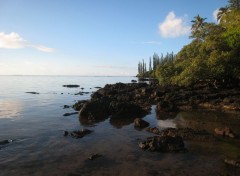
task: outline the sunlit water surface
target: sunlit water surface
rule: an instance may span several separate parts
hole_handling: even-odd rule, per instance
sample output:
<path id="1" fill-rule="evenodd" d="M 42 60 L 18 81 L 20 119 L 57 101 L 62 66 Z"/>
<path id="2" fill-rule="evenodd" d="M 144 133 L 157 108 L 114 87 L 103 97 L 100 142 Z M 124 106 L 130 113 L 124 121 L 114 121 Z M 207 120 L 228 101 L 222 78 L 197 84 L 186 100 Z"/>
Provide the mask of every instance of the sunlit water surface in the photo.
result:
<path id="1" fill-rule="evenodd" d="M 67 116 L 63 116 L 64 113 L 74 112 L 72 108 L 67 109 L 63 109 L 63 105 L 72 105 L 78 100 L 89 99 L 91 93 L 98 89 L 94 87 L 102 87 L 108 83 L 122 82 L 127 83 L 134 79 L 133 77 L 91 77 L 63 76 L 0 76 L 0 141 L 10 139 L 14 142 L 4 145 L 0 145 L 0 175 L 59 175 L 67 175 L 71 176 L 80 175 L 164 175 L 236 175 L 240 175 L 239 169 L 230 166 L 226 166 L 222 161 L 227 157 L 236 158 L 240 157 L 240 144 L 239 140 L 231 140 L 225 139 L 215 142 L 210 143 L 190 142 L 185 143 L 189 151 L 186 153 L 153 153 L 141 150 L 138 146 L 139 139 L 140 140 L 153 135 L 144 130 L 140 131 L 135 130 L 131 120 L 119 121 L 111 121 L 107 119 L 91 126 L 85 126 L 80 123 L 77 115 Z M 151 114 L 143 118 L 153 126 L 156 126 L 162 129 L 169 127 L 181 127 L 202 128 L 212 132 L 215 127 L 229 125 L 239 134 L 240 132 L 239 126 L 240 122 L 238 114 L 226 114 L 215 112 L 181 112 L 175 118 L 162 120 L 157 120 L 153 105 Z M 80 139 L 74 139 L 69 136 L 64 137 L 61 131 L 66 130 L 70 131 L 83 129 L 86 128 L 93 130 L 92 133 Z M 79 84 L 81 88 L 66 88 L 61 86 L 65 84 Z M 89 156 L 97 153 L 103 156 L 92 161 L 88 160 Z M 79 95 L 74 95 L 80 91 L 89 92 L 89 94 Z M 25 92 L 37 92 L 40 94 L 29 94 Z"/>

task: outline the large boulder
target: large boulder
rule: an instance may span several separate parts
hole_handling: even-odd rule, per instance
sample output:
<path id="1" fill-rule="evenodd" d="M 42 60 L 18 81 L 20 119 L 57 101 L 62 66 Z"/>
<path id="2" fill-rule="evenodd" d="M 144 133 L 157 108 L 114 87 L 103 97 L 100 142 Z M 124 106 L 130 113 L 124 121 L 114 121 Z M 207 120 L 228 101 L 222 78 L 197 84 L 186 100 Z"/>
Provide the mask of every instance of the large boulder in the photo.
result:
<path id="1" fill-rule="evenodd" d="M 114 117 L 128 117 L 126 118 L 133 117 L 141 117 L 147 114 L 147 113 L 143 108 L 136 104 L 135 103 L 127 102 L 112 101 L 109 106 L 110 114 Z"/>
<path id="2" fill-rule="evenodd" d="M 79 117 L 82 118 L 86 119 L 91 118 L 98 119 L 105 118 L 110 115 L 109 112 L 109 107 L 111 100 L 109 98 L 105 97 L 105 98 L 100 99 L 86 102 L 83 106 L 79 112 Z"/>

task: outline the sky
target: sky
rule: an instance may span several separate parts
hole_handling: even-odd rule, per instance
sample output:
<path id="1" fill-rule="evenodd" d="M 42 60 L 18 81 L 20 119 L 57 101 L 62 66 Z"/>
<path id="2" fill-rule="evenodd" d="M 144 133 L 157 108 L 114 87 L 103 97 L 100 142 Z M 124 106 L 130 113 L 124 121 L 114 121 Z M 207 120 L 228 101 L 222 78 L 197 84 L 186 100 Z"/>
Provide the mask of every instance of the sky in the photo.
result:
<path id="1" fill-rule="evenodd" d="M 169 52 L 177 53 L 185 45 L 191 42 L 189 38 L 191 27 L 191 20 L 199 14 L 202 17 L 207 18 L 207 22 L 216 22 L 216 14 L 218 9 L 227 5 L 228 0 L 197 0 L 199 1 L 190 0 L 82 0 L 0 0 L 0 75 L 69 75 L 92 76 L 133 76 L 137 74 L 137 63 L 143 59 L 148 62 L 150 57 L 155 53 L 160 55 Z"/>

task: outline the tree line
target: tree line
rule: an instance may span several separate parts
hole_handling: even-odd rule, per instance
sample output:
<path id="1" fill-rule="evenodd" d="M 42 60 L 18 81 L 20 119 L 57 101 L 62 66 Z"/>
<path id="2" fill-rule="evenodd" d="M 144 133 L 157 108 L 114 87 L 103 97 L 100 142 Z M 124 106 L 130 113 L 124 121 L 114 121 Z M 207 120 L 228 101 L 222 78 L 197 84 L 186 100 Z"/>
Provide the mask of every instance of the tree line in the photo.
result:
<path id="1" fill-rule="evenodd" d="M 206 22 L 206 18 L 202 18 L 199 14 L 191 21 L 192 25 L 190 38 L 192 39 L 191 43 L 183 47 L 176 55 L 172 54 L 168 54 L 160 57 L 155 53 L 152 60 L 149 61 L 150 65 L 148 71 L 146 69 L 146 64 L 143 59 L 144 65 L 144 69 L 138 72 L 138 76 L 149 76 L 157 78 L 161 84 L 168 85 L 172 84 L 179 85 L 183 85 L 187 86 L 195 83 L 199 81 L 220 82 L 228 83 L 231 82 L 238 82 L 240 79 L 240 0 L 229 0 L 228 5 L 219 9 L 217 16 L 218 24 Z M 142 62 L 139 67 L 143 64 Z"/>

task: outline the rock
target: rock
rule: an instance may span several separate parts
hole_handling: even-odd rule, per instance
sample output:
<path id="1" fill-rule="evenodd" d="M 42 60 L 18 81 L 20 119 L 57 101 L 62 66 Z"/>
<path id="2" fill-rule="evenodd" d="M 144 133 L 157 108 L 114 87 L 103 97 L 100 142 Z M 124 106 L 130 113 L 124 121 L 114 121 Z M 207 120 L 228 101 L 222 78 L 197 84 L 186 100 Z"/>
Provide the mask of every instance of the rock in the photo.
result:
<path id="1" fill-rule="evenodd" d="M 125 102 L 112 101 L 109 106 L 109 110 L 111 115 L 114 117 L 127 117 L 125 118 L 134 117 L 140 117 L 146 115 L 147 113 L 143 108 L 138 105 L 133 103 Z"/>
<path id="2" fill-rule="evenodd" d="M 131 80 L 132 83 L 137 83 L 137 80 Z"/>
<path id="3" fill-rule="evenodd" d="M 93 131 L 86 129 L 79 131 L 75 131 L 71 132 L 71 136 L 75 138 L 81 138 L 88 134 L 89 134 Z"/>
<path id="4" fill-rule="evenodd" d="M 185 151 L 186 149 L 185 150 L 183 139 L 179 136 L 171 137 L 173 136 L 169 136 L 165 135 L 167 136 L 156 136 L 147 138 L 147 140 L 139 143 L 139 147 L 145 150 L 153 151 L 164 152 L 176 152 Z"/>
<path id="5" fill-rule="evenodd" d="M 0 145 L 5 145 L 12 142 L 12 140 L 2 140 L 1 142 L 0 140 Z"/>
<path id="6" fill-rule="evenodd" d="M 70 106 L 68 105 L 64 105 L 63 108 L 64 109 L 70 108 Z"/>
<path id="7" fill-rule="evenodd" d="M 225 128 L 215 128 L 214 130 L 216 134 L 221 136 L 226 137 L 235 138 L 235 135 L 232 130 L 228 127 L 223 127 Z"/>
<path id="8" fill-rule="evenodd" d="M 178 112 L 178 109 L 176 105 L 174 105 L 176 104 L 170 101 L 164 101 L 162 102 L 157 103 L 156 109 L 157 113 L 164 112 Z"/>
<path id="9" fill-rule="evenodd" d="M 89 116 L 91 116 L 95 118 L 96 119 L 102 119 L 108 117 L 110 115 L 109 112 L 109 107 L 111 99 L 110 99 L 106 97 L 104 98 L 95 100 L 86 102 L 83 106 L 79 112 L 79 117 L 82 118 L 88 119 Z"/>
<path id="10" fill-rule="evenodd" d="M 98 154 L 94 154 L 88 157 L 89 160 L 94 160 L 102 156 L 103 155 Z"/>
<path id="11" fill-rule="evenodd" d="M 40 94 L 37 92 L 26 92 L 24 93 L 35 94 Z"/>
<path id="12" fill-rule="evenodd" d="M 80 87 L 80 85 L 70 84 L 68 85 L 63 85 L 63 87 L 71 88 L 75 88 Z"/>
<path id="13" fill-rule="evenodd" d="M 68 134 L 68 131 L 63 131 L 63 136 L 68 136 L 69 132 Z"/>
<path id="14" fill-rule="evenodd" d="M 64 116 L 70 116 L 76 114 L 78 114 L 78 112 L 74 112 L 70 113 L 66 113 L 62 115 Z"/>
<path id="15" fill-rule="evenodd" d="M 149 126 L 149 123 L 144 120 L 143 120 L 140 118 L 136 118 L 134 121 L 134 127 L 139 128 L 145 128 Z"/>
<path id="16" fill-rule="evenodd" d="M 235 166 L 236 167 L 240 167 L 240 160 L 229 159 L 225 159 L 224 162 L 225 163 L 229 165 Z"/>
<path id="17" fill-rule="evenodd" d="M 2 140 L 1 142 L 0 140 L 0 145 L 4 145 L 9 143 L 9 141 L 7 140 Z"/>
<path id="18" fill-rule="evenodd" d="M 81 100 L 77 102 L 71 107 L 75 110 L 78 111 L 80 111 L 83 106 L 86 102 L 89 102 L 86 100 Z"/>
<path id="19" fill-rule="evenodd" d="M 147 128 L 147 132 L 148 131 L 152 133 L 156 134 L 160 136 L 173 136 L 171 137 L 179 136 L 183 138 L 184 140 L 195 141 L 214 141 L 216 140 L 215 137 L 206 131 L 204 130 L 196 130 L 189 128 L 167 128 L 163 130 L 160 131 L 158 128 L 154 127 L 155 128 Z"/>
<path id="20" fill-rule="evenodd" d="M 160 132 L 158 128 L 154 127 L 153 128 L 149 127 L 148 129 L 147 127 L 147 131 L 158 135 Z"/>
<path id="21" fill-rule="evenodd" d="M 99 89 L 102 87 L 97 87 L 99 86 L 93 88 Z"/>

